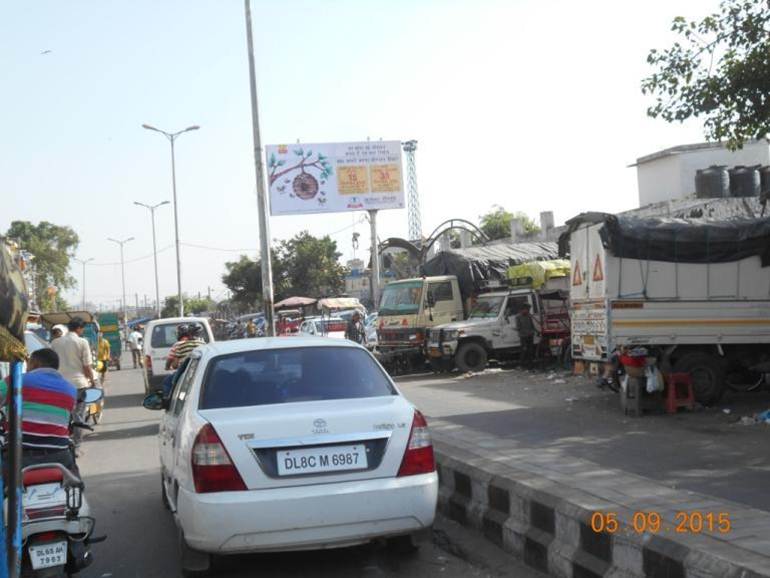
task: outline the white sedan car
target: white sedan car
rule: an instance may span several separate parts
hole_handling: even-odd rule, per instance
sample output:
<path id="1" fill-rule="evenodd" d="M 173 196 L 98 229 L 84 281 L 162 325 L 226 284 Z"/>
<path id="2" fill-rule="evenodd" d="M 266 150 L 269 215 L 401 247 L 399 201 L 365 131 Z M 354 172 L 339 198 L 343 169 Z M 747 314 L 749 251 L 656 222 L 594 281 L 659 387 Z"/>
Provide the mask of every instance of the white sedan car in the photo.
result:
<path id="1" fill-rule="evenodd" d="M 402 546 L 413 545 L 412 538 L 432 527 L 436 508 L 438 485 L 433 449 L 424 417 L 400 392 L 371 354 L 355 343 L 329 338 L 301 337 L 217 342 L 194 350 L 168 401 L 153 393 L 144 400 L 147 409 L 164 409 L 159 434 L 164 500 L 175 516 L 180 531 L 183 567 L 188 574 L 208 569 L 212 555 L 254 552 L 329 548 L 353 545 L 384 537 Z"/>

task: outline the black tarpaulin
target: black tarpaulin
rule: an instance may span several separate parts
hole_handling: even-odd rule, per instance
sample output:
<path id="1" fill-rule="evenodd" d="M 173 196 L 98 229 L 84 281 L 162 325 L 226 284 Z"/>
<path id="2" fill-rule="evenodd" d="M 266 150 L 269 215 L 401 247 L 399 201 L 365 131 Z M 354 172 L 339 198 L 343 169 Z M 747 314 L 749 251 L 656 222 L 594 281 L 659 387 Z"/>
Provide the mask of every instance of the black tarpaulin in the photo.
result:
<path id="1" fill-rule="evenodd" d="M 465 298 L 479 290 L 481 282 L 493 280 L 504 281 L 509 267 L 532 261 L 556 259 L 558 250 L 556 242 L 535 242 L 533 243 L 497 243 L 463 249 L 454 249 L 443 251 L 422 265 L 422 274 L 430 276 L 447 275 L 456 275 L 462 293 Z"/>
<path id="2" fill-rule="evenodd" d="M 599 232 L 604 247 L 612 254 L 618 257 L 635 259 L 687 263 L 716 263 L 737 261 L 752 256 L 760 256 L 763 266 L 770 266 L 770 218 L 739 218 L 727 220 L 625 217 L 600 213 L 584 213 L 566 222 L 568 229 L 560 238 L 559 247 L 561 256 L 568 253 L 570 234 L 584 224 L 604 223 Z"/>

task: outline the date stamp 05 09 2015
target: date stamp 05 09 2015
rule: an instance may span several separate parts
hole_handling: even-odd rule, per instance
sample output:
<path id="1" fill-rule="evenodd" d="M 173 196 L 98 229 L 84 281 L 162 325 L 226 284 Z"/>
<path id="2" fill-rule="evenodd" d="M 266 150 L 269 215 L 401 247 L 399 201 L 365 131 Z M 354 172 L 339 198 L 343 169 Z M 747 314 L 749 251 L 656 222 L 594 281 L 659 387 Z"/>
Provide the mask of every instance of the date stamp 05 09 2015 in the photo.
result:
<path id="1" fill-rule="evenodd" d="M 677 511 L 673 520 L 666 520 L 656 511 L 635 511 L 629 520 L 623 521 L 616 512 L 597 512 L 592 513 L 590 524 L 592 532 L 614 534 L 620 533 L 651 534 L 669 533 L 684 534 L 726 534 L 731 531 L 732 526 L 729 514 L 724 512 Z"/>

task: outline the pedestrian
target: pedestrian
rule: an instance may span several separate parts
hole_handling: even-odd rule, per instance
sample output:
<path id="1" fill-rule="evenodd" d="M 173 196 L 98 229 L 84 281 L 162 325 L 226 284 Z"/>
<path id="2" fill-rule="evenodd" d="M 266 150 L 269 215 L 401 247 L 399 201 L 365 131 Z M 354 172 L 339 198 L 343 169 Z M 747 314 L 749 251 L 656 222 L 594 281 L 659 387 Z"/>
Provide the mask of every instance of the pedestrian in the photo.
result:
<path id="1" fill-rule="evenodd" d="M 253 319 L 249 319 L 249 320 L 246 326 L 246 334 L 248 338 L 253 338 L 257 336 L 257 327 Z"/>
<path id="2" fill-rule="evenodd" d="M 54 325 L 51 331 L 51 342 L 52 342 L 56 339 L 61 338 L 64 333 L 64 327 L 61 325 Z"/>
<path id="3" fill-rule="evenodd" d="M 365 334 L 362 322 L 361 321 L 361 316 L 359 312 L 355 311 L 348 322 L 345 334 L 346 338 L 359 344 L 363 343 Z"/>
<path id="4" fill-rule="evenodd" d="M 85 323 L 80 317 L 74 317 L 67 325 L 68 333 L 52 342 L 51 347 L 59 357 L 59 371 L 64 378 L 75 386 L 78 390 L 90 387 L 95 385 L 95 377 L 92 366 L 93 360 L 89 342 L 82 337 L 85 327 Z M 81 421 L 85 421 L 86 404 L 78 402 L 75 409 L 75 415 Z M 73 440 L 77 448 L 82 440 L 82 428 L 75 428 L 73 435 Z"/>
<path id="5" fill-rule="evenodd" d="M 515 327 L 518 333 L 520 340 L 520 354 L 519 363 L 521 367 L 531 369 L 534 358 L 534 339 L 537 331 L 534 319 L 530 312 L 530 305 L 526 303 L 521 306 L 518 314 L 515 317 Z"/>
<path id="6" fill-rule="evenodd" d="M 142 334 L 138 331 L 138 327 L 135 327 L 128 336 L 128 343 L 132 356 L 133 368 L 142 367 L 142 358 L 141 354 L 142 340 L 143 339 Z"/>
<path id="7" fill-rule="evenodd" d="M 33 352 L 27 363 L 27 370 L 22 377 L 22 467 L 44 463 L 59 463 L 77 475 L 79 475 L 72 452 L 69 447 L 70 434 L 69 429 L 71 416 L 77 404 L 77 390 L 74 385 L 66 380 L 58 370 L 60 366 L 60 358 L 52 348 L 43 348 Z M 0 380 L 0 398 L 7 412 L 9 384 L 7 380 Z M 8 459 L 4 453 L 2 461 L 7 468 Z M 3 429 L 8 429 L 3 422 Z"/>
<path id="8" fill-rule="evenodd" d="M 105 339 L 104 334 L 99 332 L 97 351 L 97 371 L 100 375 L 100 382 L 103 387 L 106 380 L 106 375 L 108 370 L 111 357 L 111 347 L 109 341 Z"/>

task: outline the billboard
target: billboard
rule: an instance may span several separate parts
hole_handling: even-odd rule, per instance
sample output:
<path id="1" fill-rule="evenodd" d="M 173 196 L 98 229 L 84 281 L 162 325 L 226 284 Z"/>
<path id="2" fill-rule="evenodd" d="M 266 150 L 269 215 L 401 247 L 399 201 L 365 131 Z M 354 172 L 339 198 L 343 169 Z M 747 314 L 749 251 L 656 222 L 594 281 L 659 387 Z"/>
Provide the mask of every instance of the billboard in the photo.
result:
<path id="1" fill-rule="evenodd" d="M 283 215 L 405 208 L 400 141 L 377 141 L 369 142 L 297 144 L 291 145 L 270 145 L 266 147 L 266 166 L 269 189 L 271 215 Z"/>

